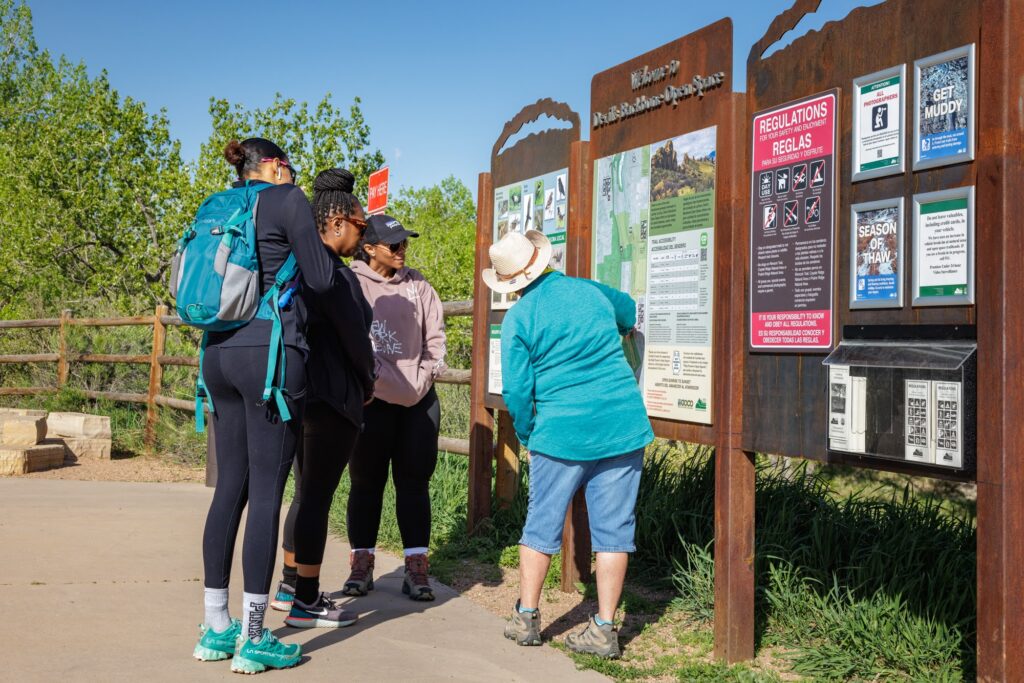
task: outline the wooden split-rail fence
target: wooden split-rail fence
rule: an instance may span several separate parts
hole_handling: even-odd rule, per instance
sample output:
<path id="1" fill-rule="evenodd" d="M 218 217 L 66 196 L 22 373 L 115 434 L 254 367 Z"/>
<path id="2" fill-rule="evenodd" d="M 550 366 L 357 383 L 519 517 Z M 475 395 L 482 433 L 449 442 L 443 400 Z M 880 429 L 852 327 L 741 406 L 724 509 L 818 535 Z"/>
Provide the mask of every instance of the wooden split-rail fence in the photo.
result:
<path id="1" fill-rule="evenodd" d="M 56 386 L 18 387 L 0 387 L 0 395 L 20 395 L 24 396 L 54 394 L 65 388 L 68 383 L 70 365 L 74 363 L 133 364 L 149 366 L 149 382 L 147 393 L 134 393 L 76 389 L 86 398 L 143 404 L 147 407 L 144 442 L 147 449 L 153 449 L 156 441 L 156 426 L 160 407 L 192 412 L 195 407 L 194 401 L 162 395 L 164 368 L 168 366 L 198 367 L 198 354 L 183 356 L 165 355 L 167 327 L 185 325 L 179 317 L 168 314 L 168 308 L 162 305 L 157 307 L 152 315 L 104 318 L 76 318 L 68 311 L 63 311 L 59 318 L 24 320 L 0 320 L 0 330 L 54 328 L 58 329 L 58 347 L 56 352 L 48 353 L 0 355 L 0 363 L 9 364 L 57 363 Z M 100 354 L 71 352 L 68 347 L 68 330 L 73 327 L 114 327 L 119 326 L 152 326 L 152 344 L 149 354 Z M 473 301 L 443 302 L 444 318 L 473 315 Z M 469 455 L 469 439 L 441 437 L 438 444 L 441 450 L 465 455 Z M 451 368 L 436 380 L 441 383 L 470 385 L 471 370 Z"/>

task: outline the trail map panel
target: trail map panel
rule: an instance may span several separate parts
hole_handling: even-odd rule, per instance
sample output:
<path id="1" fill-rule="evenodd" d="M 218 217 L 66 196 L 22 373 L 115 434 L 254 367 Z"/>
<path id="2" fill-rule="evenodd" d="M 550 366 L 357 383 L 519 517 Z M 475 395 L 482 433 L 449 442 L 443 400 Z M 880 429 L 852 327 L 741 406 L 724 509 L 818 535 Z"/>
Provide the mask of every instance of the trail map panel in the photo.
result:
<path id="1" fill-rule="evenodd" d="M 592 274 L 595 280 L 629 293 L 637 301 L 637 336 L 643 353 L 641 384 L 649 416 L 711 424 L 715 185 L 716 179 L 717 127 L 711 127 L 596 160 L 595 166 Z"/>

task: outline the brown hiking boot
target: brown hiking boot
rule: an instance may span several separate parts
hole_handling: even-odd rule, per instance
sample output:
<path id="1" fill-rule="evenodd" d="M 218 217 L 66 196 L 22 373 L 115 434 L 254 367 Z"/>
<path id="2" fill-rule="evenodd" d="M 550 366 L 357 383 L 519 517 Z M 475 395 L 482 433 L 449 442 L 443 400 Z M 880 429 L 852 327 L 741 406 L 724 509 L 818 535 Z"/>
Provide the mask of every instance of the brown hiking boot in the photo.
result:
<path id="1" fill-rule="evenodd" d="M 519 602 L 518 600 L 504 628 L 504 636 L 522 646 L 536 646 L 541 644 L 540 625 L 540 610 L 524 613 L 519 611 Z"/>
<path id="2" fill-rule="evenodd" d="M 350 558 L 350 574 L 342 589 L 342 594 L 350 596 L 364 596 L 374 588 L 373 574 L 375 555 L 366 550 L 351 551 Z"/>
<path id="3" fill-rule="evenodd" d="M 565 641 L 567 648 L 574 652 L 582 654 L 591 654 L 610 659 L 616 659 L 621 656 L 617 630 L 613 624 L 600 625 L 592 618 L 588 621 L 587 628 L 576 634 L 570 634 Z"/>
<path id="4" fill-rule="evenodd" d="M 429 563 L 426 554 L 416 554 L 405 557 L 405 571 L 402 592 L 407 595 L 413 600 L 424 601 L 434 601 L 435 596 L 428 580 Z"/>

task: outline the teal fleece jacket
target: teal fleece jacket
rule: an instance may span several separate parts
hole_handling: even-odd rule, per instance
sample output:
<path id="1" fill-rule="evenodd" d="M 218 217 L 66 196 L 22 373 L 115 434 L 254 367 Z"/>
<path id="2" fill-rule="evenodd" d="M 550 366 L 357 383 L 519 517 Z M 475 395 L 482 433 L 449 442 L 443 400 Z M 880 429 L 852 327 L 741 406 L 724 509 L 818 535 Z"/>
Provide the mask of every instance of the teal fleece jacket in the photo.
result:
<path id="1" fill-rule="evenodd" d="M 501 330 L 503 397 L 511 415 L 518 438 L 530 451 L 567 460 L 593 460 L 621 455 L 646 446 L 654 437 L 640 391 L 621 346 L 621 335 L 628 333 L 636 321 L 635 303 L 629 295 L 593 281 L 570 277 L 551 271 L 526 287 L 520 300 L 506 313 Z"/>

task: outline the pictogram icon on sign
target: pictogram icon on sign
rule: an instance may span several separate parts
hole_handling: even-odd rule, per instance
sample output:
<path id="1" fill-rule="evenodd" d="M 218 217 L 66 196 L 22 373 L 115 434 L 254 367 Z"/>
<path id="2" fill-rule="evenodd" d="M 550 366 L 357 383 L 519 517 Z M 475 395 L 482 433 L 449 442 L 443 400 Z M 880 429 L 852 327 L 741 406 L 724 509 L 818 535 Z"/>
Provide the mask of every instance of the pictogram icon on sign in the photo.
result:
<path id="1" fill-rule="evenodd" d="M 770 204 L 763 207 L 763 225 L 764 229 L 775 229 L 777 226 L 777 210 L 775 204 Z"/>
<path id="2" fill-rule="evenodd" d="M 797 201 L 794 200 L 785 202 L 783 214 L 783 227 L 794 227 L 798 225 L 799 221 L 799 210 Z"/>
<path id="3" fill-rule="evenodd" d="M 760 172 L 759 179 L 759 196 L 762 198 L 770 197 L 772 195 L 774 175 L 775 174 L 771 171 Z"/>
<path id="4" fill-rule="evenodd" d="M 781 168 L 776 171 L 776 193 L 781 194 L 788 193 L 790 184 L 790 172 L 788 168 Z"/>
<path id="5" fill-rule="evenodd" d="M 810 197 L 805 200 L 805 222 L 809 224 L 818 223 L 820 219 L 821 206 L 820 197 Z"/>
<path id="6" fill-rule="evenodd" d="M 807 164 L 800 164 L 792 167 L 792 181 L 791 183 L 793 191 L 798 191 L 806 189 L 807 185 Z"/>
<path id="7" fill-rule="evenodd" d="M 811 187 L 818 187 L 824 185 L 825 181 L 825 164 L 824 160 L 812 161 L 810 167 L 810 183 Z"/>

